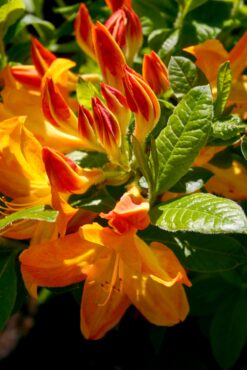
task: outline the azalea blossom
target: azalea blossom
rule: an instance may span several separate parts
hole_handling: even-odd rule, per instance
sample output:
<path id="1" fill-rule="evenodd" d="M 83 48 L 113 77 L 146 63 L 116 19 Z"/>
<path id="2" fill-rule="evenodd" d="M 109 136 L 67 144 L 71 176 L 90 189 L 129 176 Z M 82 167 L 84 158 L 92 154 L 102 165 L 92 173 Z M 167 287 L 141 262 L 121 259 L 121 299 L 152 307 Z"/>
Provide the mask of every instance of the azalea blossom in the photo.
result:
<path id="1" fill-rule="evenodd" d="M 142 204 L 140 195 L 135 195 L 131 191 L 122 197 L 108 218 L 114 218 L 114 230 L 108 227 L 103 227 L 97 223 L 82 226 L 77 233 L 71 234 L 57 240 L 33 246 L 23 252 L 20 256 L 22 274 L 27 287 L 31 293 L 35 294 L 34 286 L 59 287 L 77 283 L 85 279 L 81 308 L 81 330 L 86 338 L 99 339 L 109 330 L 117 324 L 131 303 L 151 322 L 157 325 L 173 325 L 186 318 L 189 307 L 182 284 L 191 285 L 183 268 L 171 250 L 161 243 L 153 242 L 148 246 L 136 233 L 136 227 L 141 228 L 147 226 L 148 218 L 148 207 Z M 125 217 L 124 209 L 129 207 L 126 211 L 129 217 Z M 124 222 L 128 227 L 121 228 Z M 133 209 L 133 217 L 130 216 Z M 119 216 L 119 221 L 115 222 Z"/>

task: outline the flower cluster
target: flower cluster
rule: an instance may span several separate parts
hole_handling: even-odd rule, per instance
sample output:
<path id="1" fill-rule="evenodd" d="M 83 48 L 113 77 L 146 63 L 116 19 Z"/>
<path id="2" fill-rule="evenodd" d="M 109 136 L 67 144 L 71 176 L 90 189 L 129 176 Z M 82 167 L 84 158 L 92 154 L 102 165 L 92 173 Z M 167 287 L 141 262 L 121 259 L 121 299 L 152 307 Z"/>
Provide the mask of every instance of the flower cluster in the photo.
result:
<path id="1" fill-rule="evenodd" d="M 1 235 L 9 239 L 30 240 L 30 244 L 19 256 L 23 280 L 30 295 L 37 297 L 39 288 L 63 287 L 84 281 L 81 308 L 81 331 L 86 338 L 98 339 L 117 324 L 131 303 L 153 324 L 168 326 L 173 325 L 186 318 L 189 308 L 183 284 L 191 285 L 186 273 L 174 252 L 165 245 L 159 237 L 145 238 L 145 232 L 151 229 L 150 212 L 154 225 L 158 217 L 155 212 L 158 202 L 172 199 L 187 193 L 199 192 L 200 188 L 190 191 L 182 191 L 165 187 L 175 169 L 178 155 L 187 167 L 202 168 L 211 174 L 204 186 L 207 192 L 239 201 L 247 198 L 246 179 L 246 168 L 233 158 L 228 169 L 218 167 L 209 161 L 227 145 L 206 144 L 210 134 L 209 129 L 193 148 L 189 148 L 200 129 L 192 129 L 187 139 L 182 137 L 197 118 L 193 118 L 193 109 L 187 111 L 188 101 L 180 110 L 180 102 L 175 109 L 172 104 L 176 98 L 171 86 L 168 70 L 161 58 L 153 51 L 143 56 L 142 75 L 132 67 L 143 40 L 141 23 L 129 0 L 106 0 L 112 14 L 104 24 L 93 21 L 85 4 L 80 5 L 74 24 L 75 37 L 80 48 L 99 68 L 102 75 L 74 72 L 75 63 L 71 60 L 57 57 L 33 37 L 31 51 L 32 65 L 7 65 L 1 72 L 2 90 L 0 108 L 0 172 L 1 212 L 3 218 L 24 213 L 1 229 Z M 221 63 L 229 60 L 232 68 L 233 80 L 231 93 L 227 105 L 234 105 L 234 112 L 246 117 L 246 77 L 240 75 L 246 65 L 246 33 L 228 55 L 217 39 L 184 49 L 196 57 L 196 64 L 205 73 L 213 92 L 217 97 L 217 71 Z M 82 84 L 91 94 L 90 104 L 84 104 L 75 97 Z M 168 210 L 161 225 L 170 222 L 167 231 L 178 231 L 179 227 Z M 168 107 L 175 110 L 166 125 L 162 111 Z M 45 210 L 43 215 L 32 216 L 31 210 L 43 204 Z M 180 229 L 191 230 L 193 222 L 198 225 L 194 214 L 191 221 Z M 210 99 L 201 105 L 199 114 L 205 114 Z M 50 219 L 43 217 L 47 210 L 54 210 L 55 217 Z M 160 143 L 163 134 L 166 145 L 163 154 Z M 212 123 L 212 111 L 210 107 L 207 122 Z M 110 201 L 111 205 L 104 205 L 104 194 Z M 87 203 L 88 193 L 93 200 L 90 207 Z M 173 124 L 177 118 L 179 122 L 174 131 Z M 161 181 L 167 172 L 167 179 Z"/>

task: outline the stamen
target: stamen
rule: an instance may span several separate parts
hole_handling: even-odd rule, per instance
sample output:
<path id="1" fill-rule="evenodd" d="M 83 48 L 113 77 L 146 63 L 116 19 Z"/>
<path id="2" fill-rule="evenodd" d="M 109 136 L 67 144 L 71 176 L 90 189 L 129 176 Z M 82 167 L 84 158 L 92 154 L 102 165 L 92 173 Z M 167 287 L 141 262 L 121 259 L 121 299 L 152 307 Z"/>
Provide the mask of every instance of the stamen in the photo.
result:
<path id="1" fill-rule="evenodd" d="M 103 306 L 107 304 L 111 297 L 112 292 L 114 291 L 118 293 L 121 293 L 123 284 L 122 285 L 123 279 L 122 265 L 119 254 L 117 254 L 113 269 L 112 277 L 110 282 L 106 281 L 105 281 L 104 285 L 102 282 L 101 287 L 103 288 L 110 287 L 108 288 L 109 290 L 107 296 L 104 302 L 97 305 L 102 306 Z M 117 282 L 119 286 L 117 288 Z"/>

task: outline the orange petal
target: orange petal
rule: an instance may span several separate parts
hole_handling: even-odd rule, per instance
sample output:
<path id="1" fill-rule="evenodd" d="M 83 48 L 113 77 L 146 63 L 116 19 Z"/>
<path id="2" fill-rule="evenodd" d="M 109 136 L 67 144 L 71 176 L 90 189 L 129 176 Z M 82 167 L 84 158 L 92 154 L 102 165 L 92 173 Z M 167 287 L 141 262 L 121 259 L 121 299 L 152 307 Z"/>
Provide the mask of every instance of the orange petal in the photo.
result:
<path id="1" fill-rule="evenodd" d="M 28 280 L 39 286 L 52 287 L 60 287 L 70 285 L 82 281 L 97 256 L 97 246 L 82 240 L 77 232 L 52 241 L 37 245 L 33 245 L 21 253 L 20 258 L 22 272 L 25 279 L 25 274 L 28 274 Z"/>
<path id="2" fill-rule="evenodd" d="M 234 47 L 230 52 L 229 54 L 229 58 L 231 65 L 233 79 L 237 79 L 247 65 L 247 31 L 246 31 Z"/>
<path id="3" fill-rule="evenodd" d="M 115 326 L 119 321 L 130 304 L 130 301 L 121 289 L 121 283 L 115 275 L 118 272 L 114 271 L 120 267 L 116 265 L 116 258 L 115 254 L 106 249 L 106 253 L 93 265 L 89 273 L 84 286 L 81 310 L 81 329 L 84 336 L 89 339 L 99 339 L 105 335 L 105 333 Z"/>
<path id="4" fill-rule="evenodd" d="M 247 172 L 246 168 L 242 166 L 238 161 L 233 160 L 230 168 L 220 168 L 210 164 L 204 166 L 215 174 L 207 183 L 205 186 L 207 190 L 212 193 L 220 195 L 230 199 L 237 200 L 247 200 Z"/>
<path id="5" fill-rule="evenodd" d="M 105 26 L 98 22 L 97 22 L 95 27 L 93 31 L 93 41 L 98 62 L 102 72 L 105 82 L 123 92 L 122 78 L 124 65 L 126 64 L 124 56 L 120 48 Z"/>
<path id="6" fill-rule="evenodd" d="M 43 46 L 36 38 L 32 38 L 32 45 L 31 49 L 32 59 L 36 69 L 40 75 L 41 76 L 43 76 L 48 68 L 53 62 L 56 58 L 56 56 Z"/>
<path id="7" fill-rule="evenodd" d="M 90 16 L 87 8 L 85 4 L 80 4 L 79 10 L 76 16 L 74 28 L 75 28 L 75 33 L 76 39 L 81 49 L 94 59 L 95 59 L 95 55 L 92 37 L 92 31 L 94 26 Z"/>
<path id="8" fill-rule="evenodd" d="M 169 88 L 170 84 L 168 77 L 168 71 L 165 65 L 159 57 L 153 50 L 149 55 L 147 54 L 144 55 L 143 64 L 143 69 L 142 73 L 145 80 L 156 94 L 160 94 L 164 92 Z"/>
<path id="9" fill-rule="evenodd" d="M 101 217 L 109 220 L 109 225 L 113 227 L 116 232 L 123 233 L 128 232 L 134 229 L 142 230 L 149 226 L 150 220 L 148 213 L 149 211 L 149 204 L 142 196 L 133 194 L 130 192 L 126 192 L 121 198 L 113 210 L 106 214 L 102 213 L 100 215 Z"/>
<path id="10" fill-rule="evenodd" d="M 208 40 L 200 44 L 184 48 L 183 50 L 188 52 L 196 57 L 196 65 L 203 71 L 207 78 L 209 82 L 213 82 L 216 80 L 219 66 L 223 63 L 229 59 L 229 55 L 219 40 L 213 39 L 215 40 Z"/>
<path id="11" fill-rule="evenodd" d="M 189 309 L 188 301 L 187 300 L 184 289 L 180 284 L 171 287 L 167 287 L 155 281 L 148 275 L 134 272 L 125 265 L 124 268 L 124 290 L 131 301 L 143 315 L 148 320 L 155 325 L 166 326 L 171 326 L 176 324 L 185 319 L 188 313 Z"/>

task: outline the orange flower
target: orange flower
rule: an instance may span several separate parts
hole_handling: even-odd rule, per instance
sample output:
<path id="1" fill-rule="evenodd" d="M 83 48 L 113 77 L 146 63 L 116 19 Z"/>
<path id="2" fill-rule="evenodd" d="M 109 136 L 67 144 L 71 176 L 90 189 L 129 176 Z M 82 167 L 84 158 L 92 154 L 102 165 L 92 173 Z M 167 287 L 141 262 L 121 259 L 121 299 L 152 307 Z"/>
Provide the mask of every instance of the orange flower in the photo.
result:
<path id="1" fill-rule="evenodd" d="M 241 76 L 241 74 L 244 70 L 247 64 L 247 30 L 229 53 L 225 50 L 222 44 L 217 40 L 208 40 L 203 43 L 185 48 L 184 50 L 192 54 L 196 57 L 196 64 L 205 74 L 214 89 L 215 88 L 218 68 L 223 63 L 228 60 L 230 61 L 233 79 L 231 93 L 228 102 L 229 105 L 235 104 L 235 109 L 234 111 L 238 113 L 245 119 L 247 118 L 247 112 L 246 108 L 247 104 L 247 79 L 245 75 Z"/>
<path id="2" fill-rule="evenodd" d="M 208 163 L 204 167 L 208 169 L 214 173 L 214 176 L 207 182 L 205 186 L 207 190 L 211 193 L 217 194 L 225 197 L 231 199 L 238 201 L 239 200 L 247 200 L 247 172 L 246 168 L 241 165 L 240 163 L 233 159 L 231 167 L 227 168 L 220 168 Z"/>
<path id="3" fill-rule="evenodd" d="M 142 72 L 144 80 L 147 82 L 154 92 L 158 95 L 164 92 L 168 89 L 170 85 L 168 77 L 168 71 L 165 65 L 159 57 L 153 50 L 149 55 L 147 54 L 144 55 L 143 66 L 143 70 Z"/>
<path id="4" fill-rule="evenodd" d="M 41 82 L 41 78 L 36 69 L 34 66 L 14 66 L 11 68 L 11 72 L 15 80 L 25 85 L 28 87 L 39 90 L 40 88 Z"/>
<path id="5" fill-rule="evenodd" d="M 122 75 L 123 77 L 123 69 L 126 63 L 125 58 L 120 48 L 106 27 L 99 22 L 97 22 L 93 30 L 93 40 L 96 54 L 98 62 L 102 72 L 105 82 L 123 92 Z"/>
<path id="6" fill-rule="evenodd" d="M 131 110 L 135 115 L 135 125 L 134 136 L 141 142 L 143 142 L 147 136 L 153 129 L 156 125 L 159 119 L 160 115 L 160 106 L 156 96 L 152 90 L 149 86 L 140 75 L 130 68 L 125 65 L 124 71 L 124 75 L 123 79 L 124 87 L 128 104 Z"/>
<path id="7" fill-rule="evenodd" d="M 76 283 L 85 279 L 81 308 L 81 330 L 86 338 L 99 339 L 109 330 L 117 324 L 130 304 L 133 303 L 144 316 L 151 322 L 157 325 L 171 326 L 186 318 L 189 307 L 182 284 L 191 285 L 183 268 L 171 250 L 162 244 L 154 242 L 149 246 L 142 241 L 133 231 L 122 234 L 117 233 L 108 227 L 104 228 L 95 222 L 94 224 L 82 226 L 79 232 L 64 237 L 51 242 L 33 246 L 20 254 L 21 269 L 26 285 L 31 293 L 35 293 L 34 286 L 60 287 Z"/>
<path id="8" fill-rule="evenodd" d="M 112 35 L 115 40 L 122 50 L 125 56 L 128 63 L 132 64 L 135 56 L 141 46 L 142 42 L 142 29 L 139 17 L 136 14 L 131 7 L 123 6 L 114 12 L 110 18 L 106 21 L 105 25 Z"/>

